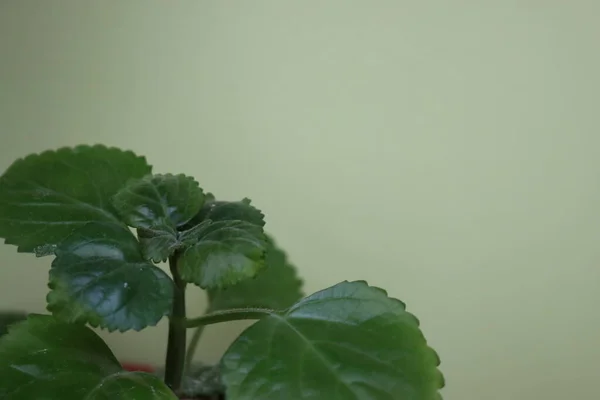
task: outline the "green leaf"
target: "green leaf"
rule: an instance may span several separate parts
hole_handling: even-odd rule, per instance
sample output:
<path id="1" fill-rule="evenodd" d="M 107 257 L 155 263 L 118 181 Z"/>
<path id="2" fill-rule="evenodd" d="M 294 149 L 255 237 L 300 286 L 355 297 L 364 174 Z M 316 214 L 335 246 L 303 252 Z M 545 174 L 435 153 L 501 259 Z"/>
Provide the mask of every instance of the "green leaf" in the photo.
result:
<path id="1" fill-rule="evenodd" d="M 238 202 L 208 201 L 191 221 L 184 226 L 184 230 L 180 235 L 181 240 L 186 242 L 187 247 L 180 260 L 179 267 L 183 279 L 196 284 L 205 289 L 222 289 L 253 277 L 264 267 L 267 241 L 263 228 L 265 223 L 263 213 L 251 205 L 249 198 Z M 214 195 L 210 194 L 206 198 L 214 199 Z"/>
<path id="2" fill-rule="evenodd" d="M 204 203 L 204 195 L 202 190 L 194 179 L 183 175 L 159 174 L 132 181 L 115 195 L 113 199 L 113 204 L 126 223 L 132 227 L 149 229 L 165 225 L 172 227 L 183 225 L 198 213 Z"/>
<path id="3" fill-rule="evenodd" d="M 251 199 L 245 198 L 241 201 L 232 202 L 224 201 L 214 201 L 214 197 L 211 193 L 204 206 L 200 211 L 190 222 L 187 227 L 188 228 L 206 220 L 219 221 L 228 221 L 239 220 L 254 224 L 262 227 L 265 225 L 264 214 L 258 209 L 251 205 Z"/>
<path id="4" fill-rule="evenodd" d="M 75 230 L 89 222 L 119 222 L 110 201 L 112 197 L 129 179 L 141 177 L 151 172 L 151 168 L 143 157 L 139 157 L 131 152 L 97 145 L 67 148 L 30 155 L 14 162 L 0 178 L 0 237 L 5 238 L 7 244 L 17 245 L 20 252 L 36 252 L 39 256 L 52 254 L 55 247 Z"/>
<path id="5" fill-rule="evenodd" d="M 158 262 L 164 261 L 183 245 L 178 239 L 177 227 L 182 226 L 199 213 L 205 199 L 205 194 L 194 179 L 181 174 L 177 175 L 166 174 L 147 176 L 141 179 L 132 181 L 115 195 L 113 199 L 113 204 L 123 219 L 128 225 L 137 228 L 143 252 L 145 258 Z"/>
<path id="6" fill-rule="evenodd" d="M 4 400 L 41 399 L 50 400 L 105 400 L 118 398 L 125 400 L 174 400 L 178 398 L 156 377 L 149 374 L 125 372 L 108 347 L 93 331 L 83 325 L 62 323 L 49 316 L 41 315 L 30 315 L 27 320 L 11 326 L 8 334 L 0 338 L 0 397 Z"/>
<path id="7" fill-rule="evenodd" d="M 297 276 L 295 267 L 288 263 L 286 254 L 276 244 L 272 237 L 267 236 L 267 250 L 264 269 L 253 279 L 246 280 L 225 289 L 208 290 L 209 304 L 208 312 L 237 308 L 255 307 L 282 310 L 288 308 L 304 296 L 301 290 L 302 282 Z"/>
<path id="8" fill-rule="evenodd" d="M 264 261 L 267 244 L 265 235 L 261 226 L 238 220 L 231 221 L 219 221 L 206 224 L 196 231 L 197 244 L 186 249 L 179 260 L 178 266 L 182 279 L 195 284 L 204 289 L 224 288 L 255 276 L 264 265 Z"/>
<path id="9" fill-rule="evenodd" d="M 178 238 L 178 234 L 175 230 L 171 230 L 168 228 L 159 229 L 138 229 L 137 231 L 141 249 L 144 259 L 157 263 L 166 261 L 174 252 L 183 246 L 183 244 Z"/>
<path id="10" fill-rule="evenodd" d="M 107 223 L 91 223 L 72 233 L 56 250 L 57 257 L 52 264 L 49 286 L 52 290 L 48 295 L 48 309 L 58 318 L 67 322 L 81 322 L 113 330 L 125 331 L 131 329 L 140 330 L 147 326 L 156 325 L 162 317 L 169 314 L 172 306 L 173 288 L 172 280 L 159 268 L 143 259 L 134 236 L 125 226 Z"/>
<path id="11" fill-rule="evenodd" d="M 244 332 L 227 351 L 222 360 L 222 372 L 228 400 L 274 399 L 357 400 L 427 400 L 442 399 L 438 391 L 444 384 L 443 377 L 437 368 L 439 361 L 437 354 L 428 346 L 415 317 L 406 311 L 403 302 L 388 297 L 385 291 L 360 281 L 341 283 L 305 298 L 281 314 L 274 314 L 259 321 Z"/>

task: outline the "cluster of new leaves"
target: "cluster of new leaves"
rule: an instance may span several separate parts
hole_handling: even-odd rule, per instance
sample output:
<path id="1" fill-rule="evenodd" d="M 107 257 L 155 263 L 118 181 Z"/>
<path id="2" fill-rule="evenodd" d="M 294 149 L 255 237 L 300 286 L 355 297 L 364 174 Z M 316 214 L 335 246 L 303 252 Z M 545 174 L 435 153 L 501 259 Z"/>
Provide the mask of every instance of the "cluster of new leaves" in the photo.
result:
<path id="1" fill-rule="evenodd" d="M 81 322 L 111 330 L 139 330 L 155 324 L 171 311 L 173 287 L 170 277 L 154 264 L 165 260 L 179 252 L 178 263 L 182 278 L 205 289 L 215 291 L 253 277 L 264 267 L 268 240 L 263 231 L 263 215 L 246 200 L 238 202 L 218 202 L 210 195 L 206 195 L 193 178 L 182 175 L 151 175 L 151 168 L 144 158 L 114 148 L 81 146 L 73 149 L 63 149 L 30 156 L 15 162 L 0 179 L 0 236 L 23 252 L 34 252 L 38 255 L 55 255 L 50 274 L 48 308 L 59 319 L 66 322 Z M 137 229 L 137 239 L 130 228 Z"/>
<path id="2" fill-rule="evenodd" d="M 265 317 L 245 331 L 223 356 L 221 367 L 228 400 L 267 398 L 358 399 L 398 399 L 431 400 L 440 398 L 437 390 L 444 385 L 436 353 L 428 347 L 415 317 L 405 311 L 403 304 L 364 282 L 344 282 L 302 299 L 301 282 L 281 251 L 264 231 L 264 215 L 246 199 L 235 202 L 218 201 L 186 175 L 154 174 L 144 158 L 130 152 L 102 146 L 80 146 L 28 156 L 13 163 L 0 178 L 0 236 L 23 252 L 54 256 L 49 279 L 48 309 L 53 316 L 34 316 L 14 326 L 11 332 L 0 339 L 1 398 L 14 399 L 60 396 L 67 399 L 103 399 L 118 395 L 125 399 L 170 399 L 175 397 L 154 376 L 124 373 L 108 349 L 85 324 L 110 330 L 139 330 L 155 324 L 171 312 L 174 288 L 172 279 L 156 264 L 171 258 L 183 280 L 198 286 L 208 292 L 209 313 L 253 307 L 266 308 Z"/>

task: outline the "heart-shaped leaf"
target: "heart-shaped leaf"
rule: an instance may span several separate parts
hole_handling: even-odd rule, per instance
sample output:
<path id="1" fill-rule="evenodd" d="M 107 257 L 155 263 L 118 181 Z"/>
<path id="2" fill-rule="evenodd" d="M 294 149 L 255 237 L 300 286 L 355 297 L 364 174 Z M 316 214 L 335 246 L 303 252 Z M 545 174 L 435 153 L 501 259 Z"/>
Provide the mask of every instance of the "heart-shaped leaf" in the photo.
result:
<path id="1" fill-rule="evenodd" d="M 39 315 L 30 315 L 27 320 L 11 326 L 8 334 L 0 338 L 0 395 L 3 400 L 43 399 L 48 400 L 107 400 L 111 399 L 134 400 L 176 400 L 177 398 L 157 377 L 149 374 L 123 371 L 119 363 L 104 342 L 91 330 L 83 325 L 62 323 L 49 316 Z"/>
<path id="2" fill-rule="evenodd" d="M 193 178 L 182 175 L 175 175 L 168 174 L 147 176 L 130 182 L 113 197 L 113 204 L 125 222 L 138 230 L 144 256 L 156 262 L 164 261 L 183 245 L 178 239 L 177 227 L 183 225 L 198 214 L 204 202 L 205 196 L 198 184 Z"/>
<path id="3" fill-rule="evenodd" d="M 216 289 L 208 291 L 209 303 L 208 312 L 237 308 L 255 307 L 282 310 L 288 308 L 304 296 L 301 290 L 302 282 L 297 276 L 295 267 L 288 263 L 286 253 L 278 247 L 272 237 L 267 236 L 267 249 L 264 269 L 252 279 L 245 280 L 226 289 Z"/>
<path id="4" fill-rule="evenodd" d="M 51 266 L 49 287 L 53 290 L 48 294 L 48 309 L 58 318 L 66 322 L 82 322 L 112 330 L 125 331 L 131 329 L 140 330 L 147 326 L 156 325 L 162 317 L 169 314 L 172 306 L 173 290 L 172 280 L 159 268 L 143 259 L 134 235 L 124 226 L 108 223 L 90 223 L 77 230 L 60 244 L 56 251 L 57 256 Z"/>
<path id="5" fill-rule="evenodd" d="M 194 283 L 204 289 L 224 288 L 255 276 L 264 265 L 264 261 L 267 244 L 262 227 L 243 221 L 235 220 L 233 221 L 219 221 L 206 224 L 196 232 L 196 244 L 186 249 L 179 260 L 178 267 L 183 281 Z"/>
<path id="6" fill-rule="evenodd" d="M 67 148 L 30 155 L 14 162 L 0 178 L 0 237 L 6 238 L 6 243 L 17 245 L 20 252 L 36 252 L 39 256 L 52 254 L 55 247 L 75 230 L 89 222 L 119 222 L 110 200 L 129 179 L 142 177 L 150 173 L 151 168 L 143 157 L 138 157 L 132 152 L 101 146 L 79 146 L 74 148 Z"/>
<path id="7" fill-rule="evenodd" d="M 259 321 L 244 332 L 227 351 L 222 360 L 222 372 L 228 400 L 280 399 L 351 400 L 427 400 L 442 399 L 438 391 L 443 385 L 443 377 L 437 368 L 439 361 L 437 354 L 427 345 L 416 318 L 406 311 L 403 302 L 388 297 L 384 291 L 359 281 L 341 283 L 305 298 L 281 314 L 274 314 Z"/>

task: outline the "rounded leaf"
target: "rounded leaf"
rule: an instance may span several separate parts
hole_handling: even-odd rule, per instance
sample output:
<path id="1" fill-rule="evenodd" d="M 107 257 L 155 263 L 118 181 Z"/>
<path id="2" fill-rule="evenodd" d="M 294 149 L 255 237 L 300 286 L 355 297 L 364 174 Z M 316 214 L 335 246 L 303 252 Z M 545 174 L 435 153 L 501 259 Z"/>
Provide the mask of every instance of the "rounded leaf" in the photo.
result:
<path id="1" fill-rule="evenodd" d="M 288 308 L 303 297 L 302 288 L 303 281 L 297 277 L 296 268 L 288 262 L 285 252 L 279 248 L 271 237 L 267 236 L 267 248 L 265 260 L 265 267 L 252 279 L 245 280 L 225 289 L 214 289 L 208 291 L 209 304 L 208 312 L 238 308 L 255 307 L 279 310 Z"/>
<path id="2" fill-rule="evenodd" d="M 139 157 L 131 152 L 98 145 L 67 148 L 30 155 L 13 163 L 0 178 L 0 237 L 6 238 L 6 243 L 17 245 L 20 252 L 35 252 L 39 255 L 52 254 L 55 247 L 75 230 L 89 222 L 119 222 L 110 200 L 127 181 L 133 178 L 139 178 L 151 172 L 151 168 L 143 157 Z"/>
<path id="3" fill-rule="evenodd" d="M 278 399 L 353 400 L 428 400 L 441 399 L 438 391 L 443 385 L 443 377 L 437 368 L 439 361 L 437 354 L 428 346 L 415 317 L 406 311 L 403 303 L 387 296 L 386 292 L 360 281 L 341 283 L 305 298 L 281 314 L 274 314 L 259 321 L 244 332 L 227 351 L 222 360 L 222 372 L 228 400 Z"/>
<path id="4" fill-rule="evenodd" d="M 132 233 L 125 226 L 105 223 L 90 223 L 75 232 L 64 241 L 55 252 L 57 256 L 51 265 L 49 286 L 52 290 L 48 295 L 48 309 L 58 318 L 67 322 L 81 322 L 113 330 L 125 331 L 131 329 L 140 330 L 147 326 L 156 325 L 162 317 L 171 313 L 173 293 L 173 283 L 169 276 L 153 264 L 144 261 L 140 252 L 138 243 Z"/>
<path id="5" fill-rule="evenodd" d="M 264 214 L 258 209 L 251 205 L 251 199 L 245 198 L 240 201 L 216 201 L 212 195 L 207 195 L 207 201 L 200 211 L 186 226 L 186 228 L 196 225 L 206 220 L 217 221 L 232 221 L 236 220 L 248 222 L 262 227 L 265 225 Z"/>
<path id="6" fill-rule="evenodd" d="M 123 219 L 128 225 L 137 228 L 144 258 L 156 262 L 161 262 L 166 260 L 177 250 L 183 246 L 176 228 L 186 223 L 199 212 L 204 202 L 205 196 L 202 190 L 194 179 L 183 175 L 159 174 L 132 181 L 115 195 L 113 199 L 113 204 Z"/>
<path id="7" fill-rule="evenodd" d="M 168 174 L 164 175 L 158 174 L 131 181 L 114 196 L 113 201 L 114 206 L 127 224 L 136 228 L 154 229 L 165 226 L 174 228 L 186 223 L 199 212 L 204 202 L 204 193 L 195 180 L 182 174 L 176 175 Z"/>
<path id="8" fill-rule="evenodd" d="M 7 335 L 0 337 L 0 399 L 7 400 L 40 399 L 51 400 L 94 400 L 119 398 L 125 400 L 176 400 L 177 398 L 161 381 L 154 376 L 146 374 L 123 372 L 119 363 L 104 342 L 91 330 L 83 325 L 62 323 L 49 316 L 39 315 L 30 315 L 27 320 L 11 326 Z"/>
<path id="9" fill-rule="evenodd" d="M 255 276 L 264 265 L 264 261 L 267 244 L 262 227 L 257 225 L 237 220 L 232 221 L 220 221 L 198 225 L 199 229 L 195 229 L 196 244 L 186 249 L 179 260 L 178 266 L 183 281 L 194 283 L 204 289 L 224 288 Z"/>

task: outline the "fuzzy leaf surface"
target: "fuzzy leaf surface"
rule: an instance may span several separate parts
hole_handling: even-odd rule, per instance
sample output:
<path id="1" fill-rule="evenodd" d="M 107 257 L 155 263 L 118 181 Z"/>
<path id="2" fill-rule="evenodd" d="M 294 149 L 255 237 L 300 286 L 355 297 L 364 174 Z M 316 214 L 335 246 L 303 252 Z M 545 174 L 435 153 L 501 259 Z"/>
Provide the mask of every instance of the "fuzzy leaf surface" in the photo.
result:
<path id="1" fill-rule="evenodd" d="M 180 246 L 177 229 L 198 214 L 204 202 L 205 196 L 198 184 L 193 178 L 183 175 L 160 175 L 145 176 L 141 179 L 131 181 L 113 197 L 113 203 L 124 221 L 131 227 L 137 228 L 141 243 L 144 256 L 156 262 L 165 261 Z"/>
<path id="2" fill-rule="evenodd" d="M 194 244 L 185 250 L 180 260 L 179 268 L 183 279 L 199 286 L 204 289 L 221 289 L 226 288 L 248 279 L 255 277 L 264 266 L 268 242 L 263 227 L 265 223 L 263 213 L 251 205 L 249 198 L 238 202 L 212 201 L 207 202 L 196 216 L 186 226 L 186 230 L 180 234 L 187 243 Z"/>
<path id="3" fill-rule="evenodd" d="M 243 332 L 227 351 L 222 360 L 222 371 L 227 400 L 271 399 L 275 400 L 308 398 L 318 400 L 440 400 L 439 390 L 444 384 L 443 377 L 437 368 L 439 364 L 439 357 L 428 345 L 414 316 L 406 311 L 403 302 L 388 297 L 385 291 L 359 281 L 341 283 L 302 299 L 283 313 L 272 315 L 262 319 Z"/>
<path id="4" fill-rule="evenodd" d="M 17 245 L 20 252 L 34 252 L 40 256 L 52 254 L 57 245 L 74 231 L 89 222 L 107 222 L 120 223 L 110 200 L 128 180 L 138 178 L 150 173 L 151 169 L 144 158 L 138 156 L 131 152 L 103 146 L 81 146 L 66 148 L 30 155 L 14 162 L 0 178 L 0 237 L 5 238 L 7 244 Z"/>
<path id="5" fill-rule="evenodd" d="M 267 244 L 262 227 L 242 221 L 236 220 L 232 221 L 220 221 L 210 223 L 196 233 L 197 242 L 192 246 L 186 249 L 179 260 L 179 269 L 182 279 L 195 284 L 204 289 L 222 289 L 253 277 L 263 268 Z"/>
<path id="6" fill-rule="evenodd" d="M 264 214 L 258 209 L 251 205 L 251 199 L 245 198 L 240 201 L 215 201 L 213 194 L 208 194 L 206 203 L 201 209 L 199 213 L 190 221 L 189 225 L 193 226 L 206 220 L 219 221 L 226 221 L 239 220 L 258 225 L 262 227 L 265 225 Z"/>

